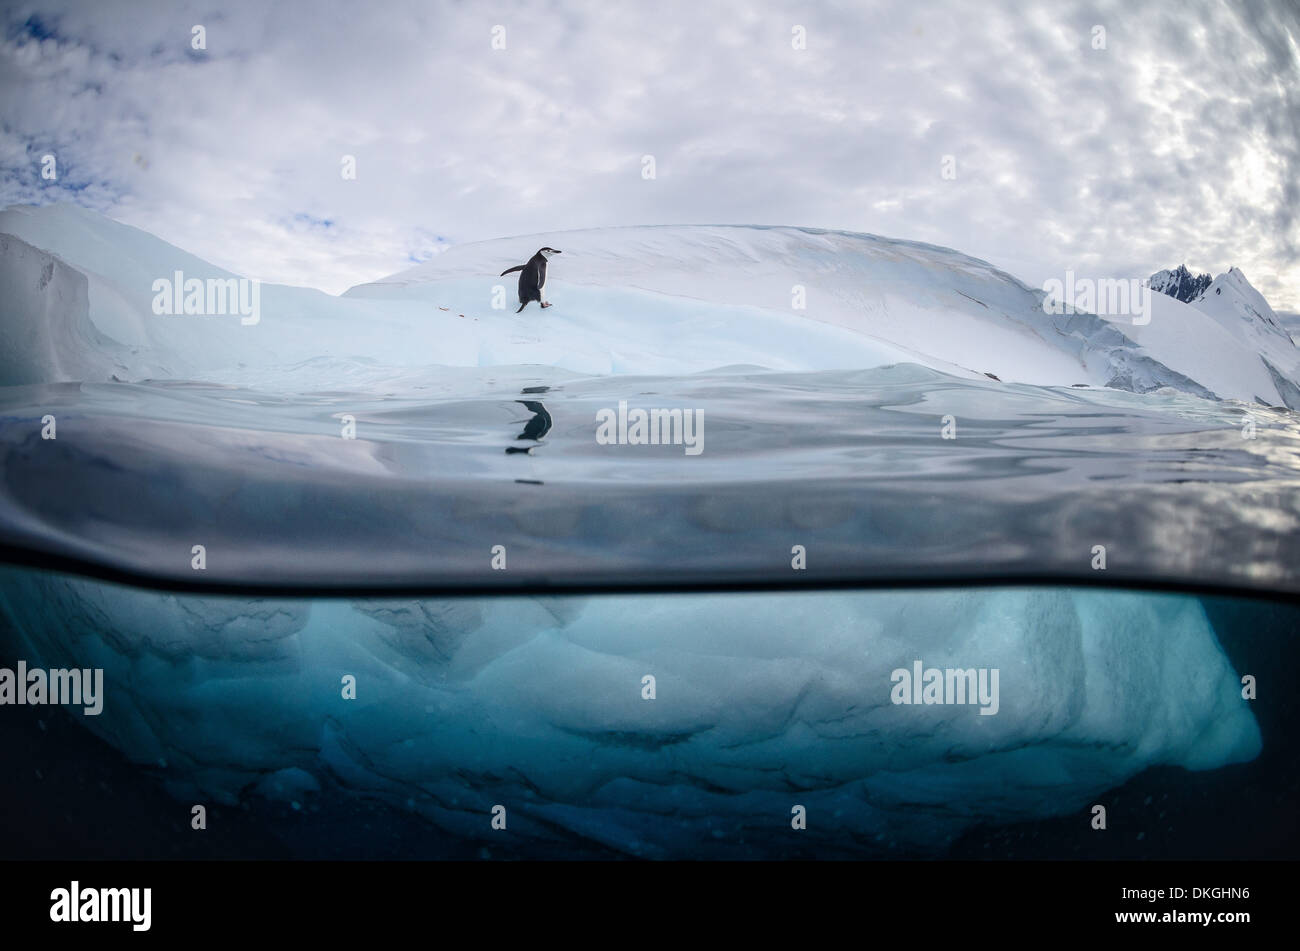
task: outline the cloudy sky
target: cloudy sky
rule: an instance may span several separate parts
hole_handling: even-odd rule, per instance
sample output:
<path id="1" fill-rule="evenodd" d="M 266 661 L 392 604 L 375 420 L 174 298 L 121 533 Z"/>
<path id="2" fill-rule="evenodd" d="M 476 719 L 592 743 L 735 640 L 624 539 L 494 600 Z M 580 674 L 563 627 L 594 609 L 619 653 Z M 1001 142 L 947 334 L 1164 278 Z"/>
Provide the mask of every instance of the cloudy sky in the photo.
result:
<path id="1" fill-rule="evenodd" d="M 422 261 L 450 244 L 538 231 L 640 223 L 768 223 L 865 231 L 949 246 L 992 262 L 1036 286 L 1070 268 L 1083 275 L 1139 276 L 1180 263 L 1218 273 L 1236 264 L 1279 310 L 1300 310 L 1300 15 L 1294 0 L 1078 3 L 854 2 L 417 2 L 0 2 L 0 204 L 75 200 L 247 276 L 338 291 Z M 57 181 L 40 178 L 45 154 L 57 156 Z M 204 26 L 206 50 L 193 50 L 193 26 Z M 344 155 L 356 157 L 356 179 L 342 176 Z M 642 177 L 646 155 L 654 156 L 655 178 Z M 944 156 L 951 156 L 956 178 L 944 178 Z"/>

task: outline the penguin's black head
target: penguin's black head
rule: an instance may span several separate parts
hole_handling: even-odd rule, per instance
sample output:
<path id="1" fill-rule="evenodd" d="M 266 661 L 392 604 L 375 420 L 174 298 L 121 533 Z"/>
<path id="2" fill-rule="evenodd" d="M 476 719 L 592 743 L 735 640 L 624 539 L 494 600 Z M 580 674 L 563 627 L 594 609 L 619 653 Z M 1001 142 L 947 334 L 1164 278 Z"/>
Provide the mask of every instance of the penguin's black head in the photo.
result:
<path id="1" fill-rule="evenodd" d="M 539 249 L 538 254 L 548 258 L 552 255 L 562 253 L 560 250 L 547 247 Z"/>

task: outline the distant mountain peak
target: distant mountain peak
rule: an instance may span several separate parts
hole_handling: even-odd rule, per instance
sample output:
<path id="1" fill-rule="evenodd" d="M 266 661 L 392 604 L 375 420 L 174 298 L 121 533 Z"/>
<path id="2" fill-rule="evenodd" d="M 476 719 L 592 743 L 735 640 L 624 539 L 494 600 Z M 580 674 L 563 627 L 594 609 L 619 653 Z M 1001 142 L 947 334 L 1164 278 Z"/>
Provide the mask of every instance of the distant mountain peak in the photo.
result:
<path id="1" fill-rule="evenodd" d="M 1190 303 L 1201 297 L 1213 281 L 1210 273 L 1193 274 L 1184 264 L 1180 264 L 1176 269 L 1159 271 L 1149 277 L 1149 285 L 1153 291 L 1165 294 L 1185 303 Z"/>
<path id="2" fill-rule="evenodd" d="M 1259 346 L 1265 338 L 1286 352 L 1295 346 L 1295 342 L 1279 317 L 1259 291 L 1253 287 L 1242 270 L 1234 265 L 1213 279 L 1209 273 L 1196 275 L 1182 265 L 1175 269 L 1156 272 L 1148 281 L 1151 290 L 1165 294 L 1191 306 L 1208 315 L 1235 335 L 1247 334 Z"/>

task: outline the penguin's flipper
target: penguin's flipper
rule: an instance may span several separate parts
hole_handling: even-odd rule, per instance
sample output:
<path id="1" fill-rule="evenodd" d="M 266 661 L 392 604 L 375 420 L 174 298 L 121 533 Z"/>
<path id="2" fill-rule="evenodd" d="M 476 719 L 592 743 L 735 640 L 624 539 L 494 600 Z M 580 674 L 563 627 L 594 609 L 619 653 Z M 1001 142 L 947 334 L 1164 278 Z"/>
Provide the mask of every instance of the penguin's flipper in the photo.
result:
<path id="1" fill-rule="evenodd" d="M 505 271 L 501 272 L 501 276 L 517 271 L 521 271 L 527 265 L 520 265 L 510 268 Z"/>

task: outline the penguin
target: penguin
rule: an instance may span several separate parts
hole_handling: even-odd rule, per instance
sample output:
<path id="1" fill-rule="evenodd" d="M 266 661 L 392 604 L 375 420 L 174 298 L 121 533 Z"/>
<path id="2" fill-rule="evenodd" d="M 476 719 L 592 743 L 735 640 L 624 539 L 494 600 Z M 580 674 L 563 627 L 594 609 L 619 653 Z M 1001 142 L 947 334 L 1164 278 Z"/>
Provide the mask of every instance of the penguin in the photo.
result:
<path id="1" fill-rule="evenodd" d="M 546 301 L 544 290 L 547 277 L 547 259 L 553 254 L 563 253 L 554 248 L 542 247 L 526 264 L 516 266 L 503 271 L 500 276 L 504 276 L 515 271 L 521 271 L 518 286 L 520 305 L 516 313 L 520 313 L 529 302 L 538 301 L 543 309 L 552 305 Z"/>

